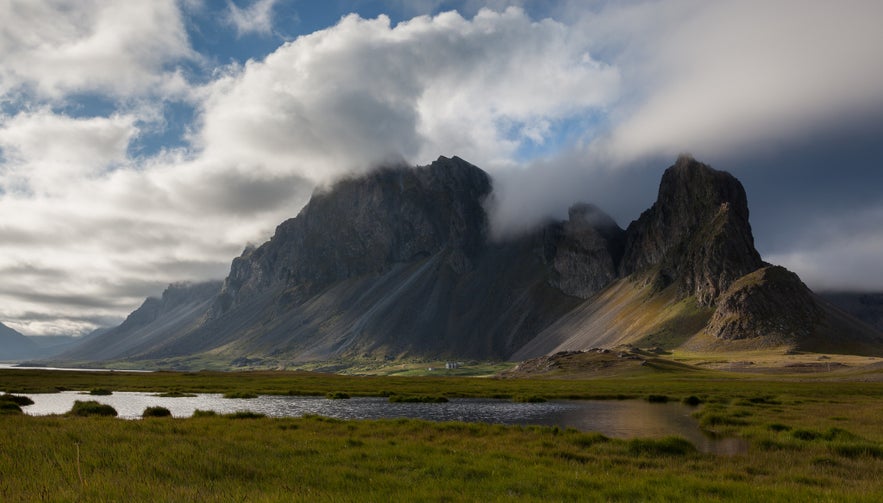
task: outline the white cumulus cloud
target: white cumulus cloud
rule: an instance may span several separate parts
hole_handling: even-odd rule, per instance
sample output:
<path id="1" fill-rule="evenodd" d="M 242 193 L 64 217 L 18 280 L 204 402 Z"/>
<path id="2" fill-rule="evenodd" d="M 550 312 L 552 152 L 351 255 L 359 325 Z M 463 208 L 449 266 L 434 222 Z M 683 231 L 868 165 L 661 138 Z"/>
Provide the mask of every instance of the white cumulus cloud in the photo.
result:
<path id="1" fill-rule="evenodd" d="M 351 14 L 332 27 L 285 44 L 262 61 L 251 61 L 207 87 L 199 141 L 206 155 L 240 164 L 255 165 L 272 173 L 294 171 L 318 183 L 387 160 L 403 158 L 413 162 L 426 162 L 442 153 L 457 154 L 487 168 L 515 163 L 518 147 L 526 141 L 541 143 L 549 131 L 549 122 L 578 115 L 616 99 L 620 79 L 617 70 L 593 59 L 578 35 L 553 20 L 533 21 L 517 7 L 500 13 L 484 10 L 469 21 L 455 12 L 415 18 L 392 27 L 388 18 L 364 19 Z"/>
<path id="2" fill-rule="evenodd" d="M 133 94 L 183 92 L 186 86 L 181 76 L 171 65 L 177 61 L 196 57 L 189 45 L 181 14 L 175 0 L 128 1 L 104 0 L 1 0 L 0 8 L 0 95 L 18 91 L 32 91 L 40 96 L 59 99 L 68 93 L 85 92 L 101 92 L 124 98 Z"/>

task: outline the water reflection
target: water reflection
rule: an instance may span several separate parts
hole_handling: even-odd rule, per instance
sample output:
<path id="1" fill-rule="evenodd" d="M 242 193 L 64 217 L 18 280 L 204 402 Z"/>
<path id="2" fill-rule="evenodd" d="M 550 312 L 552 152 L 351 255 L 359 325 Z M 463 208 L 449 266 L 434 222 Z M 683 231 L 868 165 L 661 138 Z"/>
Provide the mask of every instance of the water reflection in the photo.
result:
<path id="1" fill-rule="evenodd" d="M 22 409 L 29 415 L 61 414 L 70 410 L 75 400 L 95 400 L 113 406 L 122 418 L 138 419 L 147 406 L 160 406 L 169 409 L 174 417 L 190 417 L 195 410 L 212 410 L 221 414 L 247 410 L 275 417 L 296 417 L 313 414 L 342 419 L 414 418 L 436 421 L 454 421 L 553 426 L 598 432 L 614 438 L 657 438 L 674 435 L 689 439 L 700 451 L 727 454 L 743 453 L 746 448 L 745 440 L 730 438 L 713 438 L 703 434 L 691 414 L 694 409 L 678 403 L 656 404 L 635 400 L 613 401 L 553 401 L 541 403 L 518 403 L 494 399 L 453 399 L 447 403 L 436 404 L 416 403 L 390 403 L 386 398 L 372 397 L 332 400 L 320 397 L 262 396 L 255 399 L 227 399 L 219 394 L 202 394 L 192 397 L 162 397 L 142 392 L 117 392 L 109 396 L 91 396 L 76 392 L 64 392 L 52 394 L 28 394 L 35 403 Z"/>

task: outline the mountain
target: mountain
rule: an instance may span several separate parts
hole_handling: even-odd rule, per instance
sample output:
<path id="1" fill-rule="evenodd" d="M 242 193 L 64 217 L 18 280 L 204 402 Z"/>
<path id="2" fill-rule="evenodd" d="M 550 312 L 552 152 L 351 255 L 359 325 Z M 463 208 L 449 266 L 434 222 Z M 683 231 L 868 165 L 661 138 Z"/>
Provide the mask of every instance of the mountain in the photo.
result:
<path id="1" fill-rule="evenodd" d="M 683 155 L 663 175 L 656 202 L 626 229 L 626 241 L 619 279 L 551 325 L 512 356 L 516 361 L 562 351 L 631 344 L 641 347 L 681 348 L 698 352 L 773 348 L 838 353 L 883 354 L 883 334 L 851 317 L 812 292 L 790 270 L 764 263 L 753 245 L 746 194 L 740 182 L 728 173 L 719 171 Z"/>
<path id="2" fill-rule="evenodd" d="M 879 330 L 883 331 L 883 292 L 850 292 L 841 291 L 837 292 L 822 292 L 820 295 L 827 301 L 860 320 L 874 327 Z"/>
<path id="3" fill-rule="evenodd" d="M 130 314 L 122 324 L 109 330 L 101 330 L 87 336 L 77 345 L 56 357 L 61 360 L 82 361 L 96 361 L 127 358 L 151 350 L 154 346 L 166 344 L 177 334 L 191 330 L 198 326 L 219 293 L 221 285 L 219 281 L 200 283 L 178 283 L 170 285 L 163 293 L 161 298 L 147 298 L 139 308 Z"/>
<path id="4" fill-rule="evenodd" d="M 508 243 L 495 243 L 489 239 L 489 222 L 482 203 L 491 191 L 491 179 L 481 170 L 457 157 L 442 158 L 423 168 L 398 167 L 382 169 L 364 177 L 344 180 L 329 190 L 317 192 L 298 216 L 281 224 L 269 242 L 246 251 L 233 262 L 230 273 L 201 327 L 177 334 L 161 346 L 141 353 L 143 358 L 163 358 L 202 352 L 231 357 L 272 357 L 296 362 L 366 354 L 385 357 L 433 355 L 473 358 L 505 358 L 578 303 L 617 275 L 612 258 L 591 267 L 606 279 L 591 284 L 573 281 L 574 252 L 608 254 L 608 248 L 616 248 L 622 232 L 610 218 L 587 206 L 574 208 L 571 220 L 555 224 Z"/>
<path id="5" fill-rule="evenodd" d="M 14 361 L 31 358 L 37 356 L 40 352 L 40 347 L 29 338 L 14 330 L 0 323 L 0 361 Z"/>
<path id="6" fill-rule="evenodd" d="M 492 181 L 484 171 L 459 158 L 441 158 L 425 167 L 392 166 L 318 190 L 297 216 L 280 224 L 269 242 L 245 250 L 233 263 L 224 284 L 172 285 L 160 299 L 149 299 L 122 324 L 64 355 L 77 360 L 162 359 L 201 354 L 231 361 L 258 359 L 279 365 L 344 357 L 398 358 L 405 357 L 524 359 L 560 351 L 629 344 L 710 351 L 765 347 L 883 354 L 883 336 L 815 295 L 790 271 L 764 263 L 754 247 L 745 190 L 735 177 L 683 155 L 663 174 L 656 202 L 624 230 L 598 208 L 582 202 L 571 207 L 567 221 L 551 221 L 530 233 L 503 241 L 491 240 L 485 203 L 492 191 Z"/>
<path id="7" fill-rule="evenodd" d="M 663 174 L 656 202 L 635 221 L 631 223 L 626 231 L 625 253 L 622 261 L 621 276 L 642 275 L 660 291 L 674 283 L 680 296 L 694 296 L 701 306 L 712 306 L 720 295 L 738 278 L 761 267 L 763 263 L 753 244 L 746 193 L 740 182 L 728 173 L 715 170 L 687 156 L 681 156 L 676 163 Z"/>

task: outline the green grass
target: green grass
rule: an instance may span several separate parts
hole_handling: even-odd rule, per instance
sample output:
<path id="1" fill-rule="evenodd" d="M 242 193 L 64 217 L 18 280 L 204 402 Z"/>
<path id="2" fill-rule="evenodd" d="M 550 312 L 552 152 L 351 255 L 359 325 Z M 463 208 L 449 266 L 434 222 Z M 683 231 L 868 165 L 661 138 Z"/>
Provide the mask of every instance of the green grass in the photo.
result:
<path id="1" fill-rule="evenodd" d="M 749 453 L 727 457 L 704 454 L 681 438 L 617 440 L 595 433 L 556 428 L 425 422 L 413 420 L 347 421 L 312 416 L 295 419 L 273 419 L 246 412 L 223 415 L 197 411 L 192 418 L 134 421 L 104 417 L 0 415 L 0 473 L 5 501 L 112 501 L 121 500 L 150 501 L 499 501 L 665 500 L 794 501 L 883 501 L 883 383 L 803 381 L 705 371 L 668 371 L 644 376 L 594 379 L 491 379 L 440 377 L 359 377 L 290 372 L 219 372 L 132 374 L 121 372 L 97 374 L 10 370 L 0 371 L 0 389 L 19 393 L 58 389 L 87 390 L 97 387 L 125 391 L 319 395 L 338 392 L 356 396 L 400 396 L 592 398 L 643 398 L 658 394 L 672 401 L 700 401 L 693 414 L 706 429 L 747 440 Z"/>
<path id="2" fill-rule="evenodd" d="M 24 406 L 31 405 L 34 403 L 29 397 L 25 396 L 15 395 L 6 393 L 1 395 L 0 396 L 0 403 L 5 402 L 10 402 L 15 404 L 19 406 Z"/>
<path id="3" fill-rule="evenodd" d="M 24 413 L 21 408 L 18 404 L 8 401 L 0 402 L 0 415 L 20 414 Z"/>
<path id="4" fill-rule="evenodd" d="M 879 501 L 882 495 L 883 463 L 875 443 L 811 443 L 802 448 L 764 451 L 747 456 L 721 457 L 698 453 L 692 445 L 680 438 L 617 440 L 595 434 L 544 427 L 519 427 L 458 423 L 433 423 L 415 420 L 343 421 L 313 416 L 295 419 L 276 419 L 257 417 L 215 416 L 157 421 L 130 421 L 106 418 L 1 416 L 0 445 L 16 456 L 0 456 L 5 500 L 10 501 L 376 501 L 621 501 L 625 500 L 834 501 Z"/>

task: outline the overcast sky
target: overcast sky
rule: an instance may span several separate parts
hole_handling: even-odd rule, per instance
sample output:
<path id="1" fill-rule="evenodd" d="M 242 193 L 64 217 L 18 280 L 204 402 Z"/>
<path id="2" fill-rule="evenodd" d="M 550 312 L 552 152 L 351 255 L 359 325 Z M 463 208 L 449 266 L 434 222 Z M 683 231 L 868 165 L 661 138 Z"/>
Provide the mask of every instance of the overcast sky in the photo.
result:
<path id="1" fill-rule="evenodd" d="M 661 173 L 682 151 L 740 178 L 748 191 L 756 245 L 766 260 L 795 270 L 813 289 L 883 290 L 883 14 L 883 1 L 601 1 L 217 0 L 0 0 L 0 321 L 26 334 L 78 334 L 119 321 L 148 295 L 158 295 L 169 282 L 224 278 L 231 260 L 248 244 L 268 240 L 277 224 L 297 214 L 315 186 L 392 160 L 424 165 L 438 157 L 458 155 L 492 173 L 496 186 L 494 222 L 497 235 L 517 233 L 579 200 L 597 203 L 624 227 L 653 202 Z"/>

